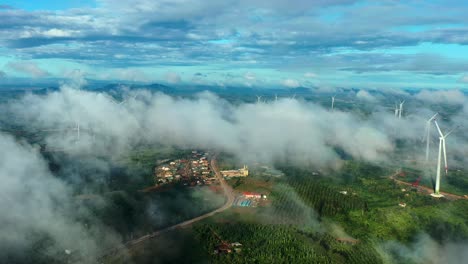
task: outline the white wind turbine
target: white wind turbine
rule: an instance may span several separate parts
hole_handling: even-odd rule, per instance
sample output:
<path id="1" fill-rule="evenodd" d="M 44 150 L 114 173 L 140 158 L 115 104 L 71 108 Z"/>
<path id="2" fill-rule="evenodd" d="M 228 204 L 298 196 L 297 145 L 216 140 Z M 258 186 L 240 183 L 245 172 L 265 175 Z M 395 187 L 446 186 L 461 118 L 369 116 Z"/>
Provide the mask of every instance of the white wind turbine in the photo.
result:
<path id="1" fill-rule="evenodd" d="M 332 96 L 331 98 L 332 100 L 331 105 L 331 109 L 333 112 L 334 108 L 334 104 L 336 95 L 334 96 Z"/>
<path id="2" fill-rule="evenodd" d="M 394 112 L 395 110 L 394 114 L 395 112 L 395 118 L 398 118 L 399 108 L 398 109 L 398 105 L 399 104 L 395 103 L 395 107 Z"/>
<path id="3" fill-rule="evenodd" d="M 256 95 L 257 99 L 257 103 L 261 103 L 261 100 L 262 96 L 260 96 Z"/>
<path id="4" fill-rule="evenodd" d="M 65 133 L 66 136 L 70 135 L 70 132 L 76 132 L 76 139 L 75 143 L 77 143 L 80 139 L 81 130 L 80 125 L 78 121 L 75 121 L 75 126 L 73 127 L 64 128 L 50 129 L 44 129 L 39 131 L 48 132 L 56 132 Z M 67 150 L 63 148 L 61 149 L 57 148 L 53 149 L 49 149 L 49 147 L 50 146 L 46 145 L 46 152 L 62 152 Z"/>
<path id="5" fill-rule="evenodd" d="M 80 139 L 80 125 L 78 121 L 76 121 L 75 124 L 75 128 L 71 129 L 75 131 L 76 131 L 77 135 L 76 133 L 77 137 L 77 141 L 81 140 Z"/>
<path id="6" fill-rule="evenodd" d="M 440 192 L 440 173 L 441 167 L 442 151 L 444 156 L 445 172 L 446 176 L 448 172 L 447 158 L 446 149 L 445 139 L 455 130 L 453 129 L 444 135 L 441 130 L 436 120 L 434 120 L 435 123 L 440 136 L 439 139 L 439 148 L 438 159 L 437 170 L 436 179 L 435 190 L 433 194 L 430 194 L 434 197 L 443 197 L 443 196 Z"/>
<path id="7" fill-rule="evenodd" d="M 438 114 L 439 113 L 435 113 L 431 118 L 426 121 L 426 129 L 425 127 L 426 135 L 426 139 L 425 137 L 426 143 L 426 148 L 425 159 L 427 163 L 429 159 L 429 153 L 430 137 L 430 133 L 432 121 L 435 120 L 435 119 Z"/>
<path id="8" fill-rule="evenodd" d="M 398 118 L 401 119 L 401 115 L 403 110 L 403 104 L 405 103 L 404 99 L 403 101 L 400 101 L 399 107 Z"/>

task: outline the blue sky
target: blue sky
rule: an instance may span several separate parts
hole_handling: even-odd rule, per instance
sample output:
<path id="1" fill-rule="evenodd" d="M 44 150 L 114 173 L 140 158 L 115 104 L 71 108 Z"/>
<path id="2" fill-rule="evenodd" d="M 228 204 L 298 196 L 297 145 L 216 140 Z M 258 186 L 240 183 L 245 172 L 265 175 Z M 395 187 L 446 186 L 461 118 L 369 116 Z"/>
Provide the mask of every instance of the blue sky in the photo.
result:
<path id="1" fill-rule="evenodd" d="M 231 0 L 219 1 L 185 0 L 83 0 L 58 1 L 0 0 L 0 82 L 20 78 L 44 79 L 76 77 L 77 73 L 89 79 L 188 84 L 261 87 L 330 87 L 399 88 L 468 88 L 468 5 L 463 0 L 434 1 L 398 1 L 318 0 L 314 1 L 296 0 Z"/>

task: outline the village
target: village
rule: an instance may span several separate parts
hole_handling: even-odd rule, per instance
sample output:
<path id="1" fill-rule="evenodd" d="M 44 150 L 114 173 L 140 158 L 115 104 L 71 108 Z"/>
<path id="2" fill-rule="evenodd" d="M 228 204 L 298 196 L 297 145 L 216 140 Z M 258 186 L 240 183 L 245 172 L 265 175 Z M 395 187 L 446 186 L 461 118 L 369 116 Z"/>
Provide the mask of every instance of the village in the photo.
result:
<path id="1" fill-rule="evenodd" d="M 210 153 L 193 149 L 190 156 L 183 159 L 167 160 L 159 161 L 154 169 L 154 175 L 155 185 L 159 187 L 178 184 L 191 187 L 198 186 L 205 186 L 218 185 L 219 183 L 209 164 Z M 262 206 L 267 199 L 267 195 L 254 192 L 240 192 L 235 195 L 236 197 L 232 206 L 243 207 L 253 207 Z M 226 179 L 240 177 L 249 177 L 249 171 L 248 167 L 244 165 L 241 169 L 225 170 L 220 171 L 221 175 Z"/>
<path id="2" fill-rule="evenodd" d="M 179 183 L 185 186 L 191 186 L 210 185 L 217 180 L 216 179 L 209 165 L 208 157 L 210 156 L 209 152 L 204 152 L 193 150 L 190 156 L 185 159 L 167 160 L 159 163 L 154 169 L 154 174 L 155 184 L 159 186 L 171 183 Z"/>

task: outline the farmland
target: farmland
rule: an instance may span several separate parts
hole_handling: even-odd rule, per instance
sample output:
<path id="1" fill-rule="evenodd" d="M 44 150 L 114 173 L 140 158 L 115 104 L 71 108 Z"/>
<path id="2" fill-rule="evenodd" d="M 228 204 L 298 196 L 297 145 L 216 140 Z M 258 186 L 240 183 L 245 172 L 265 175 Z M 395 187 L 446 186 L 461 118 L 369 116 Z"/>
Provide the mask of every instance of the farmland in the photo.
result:
<path id="1" fill-rule="evenodd" d="M 281 167 L 282 171 L 286 171 L 284 178 L 266 179 L 261 173 L 253 174 L 251 178 L 234 179 L 229 182 L 236 191 L 262 191 L 269 194 L 271 206 L 254 208 L 233 208 L 196 224 L 192 228 L 174 231 L 175 236 L 185 236 L 188 244 L 193 244 L 193 263 L 202 263 L 208 260 L 212 263 L 382 263 L 389 260 L 396 263 L 412 263 L 411 259 L 394 252 L 382 251 L 388 240 L 404 244 L 410 244 L 424 232 L 437 241 L 462 241 L 468 238 L 468 223 L 464 212 L 468 211 L 468 204 L 466 200 L 453 201 L 435 200 L 424 194 L 409 190 L 404 192 L 401 187 L 386 176 L 393 171 L 364 163 L 348 162 L 339 171 L 324 172 L 320 175 L 313 174 L 313 168 L 306 170 L 293 167 Z M 220 242 L 214 231 L 222 239 L 230 243 L 237 242 L 242 243 L 242 249 L 239 253 L 221 254 L 212 253 Z M 161 246 L 156 240 L 139 246 L 131 251 L 135 258 L 154 256 L 149 249 Z M 175 246 L 174 251 L 184 250 L 185 245 Z M 180 255 L 175 254 L 170 260 L 176 259 L 183 262 Z M 407 205 L 404 209 L 397 204 L 404 201 Z"/>

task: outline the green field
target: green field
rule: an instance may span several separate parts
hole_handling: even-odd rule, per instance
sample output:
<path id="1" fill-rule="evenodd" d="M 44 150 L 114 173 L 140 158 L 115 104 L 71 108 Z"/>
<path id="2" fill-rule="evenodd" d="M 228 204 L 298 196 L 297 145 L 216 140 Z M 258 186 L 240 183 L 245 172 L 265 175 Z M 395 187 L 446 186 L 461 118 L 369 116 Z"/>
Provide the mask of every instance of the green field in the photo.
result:
<path id="1" fill-rule="evenodd" d="M 181 231 L 195 250 L 194 255 L 193 262 L 187 262 L 178 255 L 168 259 L 180 261 L 178 263 L 376 263 L 414 263 L 414 259 L 386 249 L 389 242 L 410 246 L 422 234 L 427 234 L 437 243 L 444 243 L 448 241 L 463 241 L 468 239 L 468 200 L 453 201 L 432 199 L 429 195 L 410 190 L 402 191 L 402 187 L 386 177 L 394 171 L 369 164 L 349 161 L 338 171 L 325 172 L 318 176 L 312 174 L 313 169 L 301 169 L 285 166 L 281 168 L 286 175 L 282 178 L 267 179 L 260 174 L 253 173 L 249 178 L 229 180 L 233 187 L 239 191 L 256 191 L 268 193 L 271 200 L 271 206 L 260 208 L 234 208 L 196 224 L 190 229 Z M 214 249 L 221 243 L 214 232 L 229 243 L 238 242 L 242 244 L 242 251 L 238 253 L 222 254 L 213 254 Z M 141 257 L 156 256 L 148 251 L 158 245 L 157 239 L 133 250 L 133 261 Z M 355 239 L 356 244 L 341 243 L 336 239 Z M 399 202 L 406 203 L 405 209 L 399 206 Z"/>

